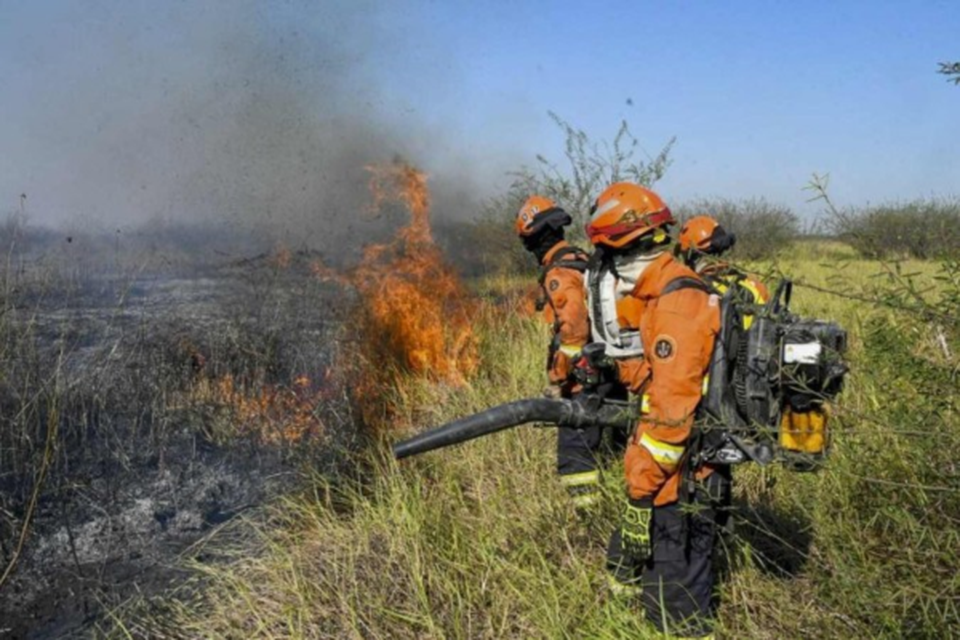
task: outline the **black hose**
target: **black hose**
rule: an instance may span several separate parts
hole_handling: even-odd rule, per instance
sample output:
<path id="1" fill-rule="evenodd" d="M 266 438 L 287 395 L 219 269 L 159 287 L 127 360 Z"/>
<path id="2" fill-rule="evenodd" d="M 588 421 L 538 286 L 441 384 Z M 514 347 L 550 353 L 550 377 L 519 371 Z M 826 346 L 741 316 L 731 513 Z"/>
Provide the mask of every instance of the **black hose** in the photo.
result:
<path id="1" fill-rule="evenodd" d="M 548 426 L 581 427 L 598 426 L 631 429 L 637 419 L 632 406 L 625 403 L 606 402 L 597 406 L 585 402 L 562 399 L 535 398 L 515 401 L 494 407 L 485 411 L 459 419 L 395 444 L 393 450 L 395 457 L 399 459 L 460 443 L 513 427 L 532 422 L 544 423 Z"/>

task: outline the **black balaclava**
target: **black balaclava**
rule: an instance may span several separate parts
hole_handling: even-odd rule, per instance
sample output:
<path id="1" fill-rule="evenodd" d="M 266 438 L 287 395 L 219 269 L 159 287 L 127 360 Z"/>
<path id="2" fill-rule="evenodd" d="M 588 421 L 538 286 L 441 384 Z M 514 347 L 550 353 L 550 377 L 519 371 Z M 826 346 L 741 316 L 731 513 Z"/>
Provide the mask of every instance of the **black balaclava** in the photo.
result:
<path id="1" fill-rule="evenodd" d="M 733 247 L 736 242 L 736 235 L 732 233 L 728 233 L 722 226 L 718 225 L 714 230 L 711 236 L 709 246 L 702 252 L 708 255 L 720 256 Z"/>
<path id="2" fill-rule="evenodd" d="M 722 226 L 718 225 L 714 230 L 709 240 L 708 246 L 702 249 L 694 248 L 687 249 L 686 251 L 681 251 L 678 243 L 677 248 L 677 254 L 681 256 L 686 265 L 696 270 L 701 260 L 704 256 L 719 257 L 735 246 L 736 242 L 736 235 L 732 233 L 728 233 Z"/>
<path id="3" fill-rule="evenodd" d="M 540 231 L 532 235 L 522 237 L 524 247 L 535 256 L 539 264 L 542 264 L 547 253 L 559 242 L 563 241 L 565 236 L 563 227 L 555 228 L 547 226 Z"/>

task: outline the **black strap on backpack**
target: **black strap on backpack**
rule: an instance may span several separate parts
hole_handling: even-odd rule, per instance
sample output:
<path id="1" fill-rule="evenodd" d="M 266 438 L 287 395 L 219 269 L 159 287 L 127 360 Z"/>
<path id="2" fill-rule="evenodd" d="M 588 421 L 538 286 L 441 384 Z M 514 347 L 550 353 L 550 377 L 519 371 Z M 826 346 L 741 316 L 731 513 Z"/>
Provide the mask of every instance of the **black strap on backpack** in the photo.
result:
<path id="1" fill-rule="evenodd" d="M 696 423 L 692 426 L 685 451 L 680 463 L 680 471 L 682 475 L 678 492 L 678 497 L 682 510 L 686 512 L 682 525 L 682 534 L 689 543 L 688 532 L 689 509 L 683 508 L 692 502 L 696 490 L 695 463 L 700 458 L 700 450 L 704 444 L 704 435 Z M 715 288 L 700 278 L 688 276 L 681 276 L 672 280 L 661 290 L 660 298 L 677 291 L 685 289 L 694 289 L 709 294 L 720 294 Z"/>
<path id="2" fill-rule="evenodd" d="M 536 302 L 536 311 L 543 311 L 549 299 L 548 294 L 545 288 L 545 283 L 548 273 L 555 268 L 566 268 L 575 270 L 581 273 L 586 271 L 588 263 L 588 257 L 583 251 L 576 247 L 572 246 L 568 246 L 560 249 L 556 252 L 549 263 L 540 267 L 540 272 L 538 280 L 541 290 L 540 295 Z"/>
<path id="3" fill-rule="evenodd" d="M 540 286 L 540 295 L 537 300 L 535 307 L 538 312 L 543 310 L 550 301 L 549 293 L 546 288 L 546 279 L 549 272 L 556 268 L 566 268 L 575 270 L 581 273 L 587 271 L 588 257 L 583 251 L 573 246 L 568 246 L 560 249 L 553 255 L 550 263 L 542 266 L 540 272 L 538 282 Z M 561 346 L 559 337 L 560 323 L 557 311 L 554 307 L 553 335 L 548 350 L 546 367 L 549 372 L 555 357 Z"/>
<path id="4" fill-rule="evenodd" d="M 549 271 L 555 268 L 569 268 L 583 273 L 587 270 L 588 259 L 585 253 L 576 247 L 572 246 L 568 246 L 560 249 L 555 253 L 550 262 L 540 268 L 539 282 L 542 286 Z"/>
<path id="5" fill-rule="evenodd" d="M 672 280 L 661 290 L 660 297 L 662 297 L 679 290 L 686 289 L 696 289 L 708 294 L 718 294 L 717 290 L 707 283 L 699 278 L 687 276 L 681 276 Z"/>

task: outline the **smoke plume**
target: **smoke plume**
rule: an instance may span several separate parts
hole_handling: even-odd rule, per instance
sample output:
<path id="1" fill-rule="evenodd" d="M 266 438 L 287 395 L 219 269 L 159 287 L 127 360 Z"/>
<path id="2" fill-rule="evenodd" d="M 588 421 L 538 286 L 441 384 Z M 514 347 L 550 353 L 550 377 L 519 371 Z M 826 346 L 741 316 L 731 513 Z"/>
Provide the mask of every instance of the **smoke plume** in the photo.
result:
<path id="1" fill-rule="evenodd" d="M 10 65 L 17 90 L 7 100 L 18 120 L 1 128 L 9 155 L 0 164 L 0 188 L 11 206 L 21 191 L 28 194 L 28 210 L 34 222 L 130 228 L 149 222 L 154 225 L 192 223 L 213 225 L 227 233 L 253 236 L 264 243 L 286 242 L 330 251 L 380 239 L 391 230 L 391 222 L 373 218 L 367 209 L 366 166 L 401 155 L 418 164 L 421 159 L 408 156 L 427 137 L 442 138 L 442 132 L 391 110 L 392 96 L 381 87 L 383 78 L 402 70 L 403 51 L 416 43 L 417 33 L 389 28 L 387 4 L 369 1 L 271 2 L 252 0 L 156 3 L 108 0 L 57 10 L 5 9 L 22 26 Z M 436 173 L 428 165 L 438 202 L 473 198 L 468 167 Z"/>

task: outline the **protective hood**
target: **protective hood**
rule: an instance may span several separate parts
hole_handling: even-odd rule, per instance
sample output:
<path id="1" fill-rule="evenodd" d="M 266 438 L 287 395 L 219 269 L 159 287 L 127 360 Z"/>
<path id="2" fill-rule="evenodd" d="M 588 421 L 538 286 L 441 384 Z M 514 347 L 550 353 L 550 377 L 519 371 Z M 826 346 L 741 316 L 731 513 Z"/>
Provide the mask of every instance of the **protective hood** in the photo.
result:
<path id="1" fill-rule="evenodd" d="M 632 293 L 645 270 L 663 254 L 665 250 L 659 249 L 655 251 L 644 251 L 620 252 L 605 256 L 604 260 L 591 266 L 587 274 L 588 290 L 588 309 L 590 314 L 592 339 L 603 343 L 607 346 L 607 354 L 613 357 L 635 357 L 644 354 L 639 330 L 621 327 L 619 321 L 617 303 Z"/>

